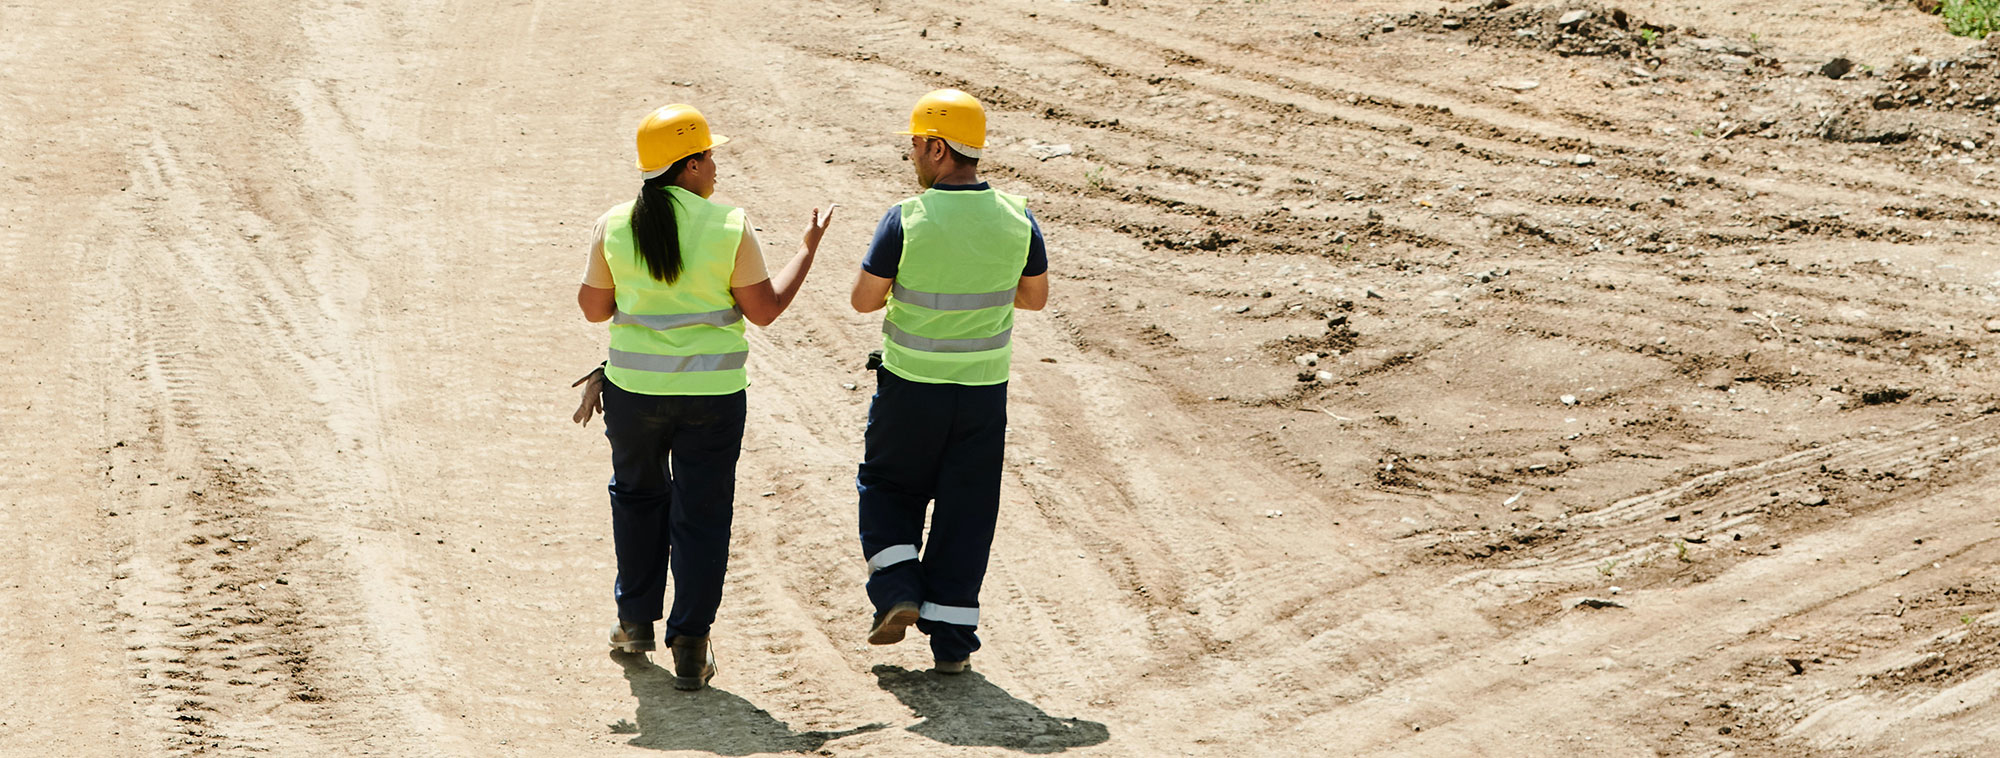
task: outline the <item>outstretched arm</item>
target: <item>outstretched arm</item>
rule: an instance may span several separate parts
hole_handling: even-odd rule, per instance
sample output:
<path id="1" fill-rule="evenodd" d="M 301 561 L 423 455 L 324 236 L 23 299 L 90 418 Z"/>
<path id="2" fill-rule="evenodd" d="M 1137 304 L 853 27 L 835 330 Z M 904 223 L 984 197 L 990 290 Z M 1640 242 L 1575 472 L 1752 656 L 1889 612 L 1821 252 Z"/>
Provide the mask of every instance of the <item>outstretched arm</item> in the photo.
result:
<path id="1" fill-rule="evenodd" d="M 750 285 L 732 288 L 732 293 L 746 318 L 760 327 L 769 325 L 788 308 L 798 293 L 815 259 L 817 247 L 832 219 L 837 204 L 829 204 L 825 210 L 815 209 L 799 251 L 789 263 L 775 277 Z"/>

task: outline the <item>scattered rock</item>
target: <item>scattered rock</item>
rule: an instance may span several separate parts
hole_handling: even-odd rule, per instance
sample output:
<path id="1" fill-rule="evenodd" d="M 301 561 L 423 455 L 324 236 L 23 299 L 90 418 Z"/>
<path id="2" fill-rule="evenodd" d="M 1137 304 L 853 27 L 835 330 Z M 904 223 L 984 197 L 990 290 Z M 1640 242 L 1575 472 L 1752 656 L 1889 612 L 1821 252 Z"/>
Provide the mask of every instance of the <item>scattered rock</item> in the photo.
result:
<path id="1" fill-rule="evenodd" d="M 844 383 L 841 385 L 845 390 L 852 391 L 857 389 L 858 385 L 854 383 Z"/>
<path id="2" fill-rule="evenodd" d="M 1880 389 L 1864 391 L 1861 398 L 1864 405 L 1876 405 L 1894 403 L 1907 399 L 1912 393 L 1909 389 L 1886 387 Z"/>
<path id="3" fill-rule="evenodd" d="M 1582 9 L 1578 9 L 1567 12 L 1557 20 L 1558 26 L 1567 27 L 1573 26 L 1582 22 L 1590 18 L 1592 14 L 1589 10 Z"/>
<path id="4" fill-rule="evenodd" d="M 1377 299 L 1385 299 L 1384 296 L 1372 288 L 1365 288 L 1364 293 L 1366 298 Z"/>
<path id="5" fill-rule="evenodd" d="M 1573 395 L 1565 394 L 1560 397 L 1560 402 L 1565 405 L 1572 406 L 1576 405 L 1578 403 L 1578 399 Z"/>
<path id="6" fill-rule="evenodd" d="M 1905 57 L 1894 72 L 1893 78 L 1905 80 L 1923 79 L 1931 73 L 1931 62 L 1928 58 L 1917 55 L 1911 55 Z"/>
<path id="7" fill-rule="evenodd" d="M 1595 160 L 1592 156 L 1585 154 L 1577 154 L 1571 158 L 1571 162 L 1575 165 L 1580 166 L 1585 166 L 1594 164 Z"/>
<path id="8" fill-rule="evenodd" d="M 1584 597 L 1570 602 L 1570 608 L 1589 608 L 1593 609 L 1622 608 L 1626 607 L 1617 601 L 1599 598 Z"/>
<path id="9" fill-rule="evenodd" d="M 1307 353 L 1299 355 L 1294 358 L 1294 362 L 1298 365 L 1304 367 L 1309 367 L 1317 365 L 1317 354 Z"/>
<path id="10" fill-rule="evenodd" d="M 1810 492 L 1800 496 L 1797 501 L 1802 505 L 1814 507 L 1826 504 L 1828 500 L 1824 494 L 1817 492 Z"/>
<path id="11" fill-rule="evenodd" d="M 1070 144 L 1033 144 L 1026 149 L 1029 155 L 1043 161 L 1065 156 L 1071 155 L 1073 151 Z"/>
<path id="12" fill-rule="evenodd" d="M 1316 372 L 1315 377 L 1318 381 L 1325 382 L 1332 381 L 1335 377 L 1330 371 L 1323 371 Z"/>
<path id="13" fill-rule="evenodd" d="M 1833 79 L 1841 79 L 1853 70 L 1854 66 L 1851 60 L 1844 57 L 1836 57 L 1821 66 L 1818 72 L 1827 77 Z"/>
<path id="14" fill-rule="evenodd" d="M 1984 327 L 1987 332 L 1993 332 L 2000 333 L 2000 319 L 1996 319 L 1985 322 Z"/>
<path id="15" fill-rule="evenodd" d="M 1689 43 L 1698 50 L 1706 52 L 1716 52 L 1741 57 L 1746 57 L 1754 55 L 1756 51 L 1752 48 L 1726 39 L 1704 37 L 1693 39 Z"/>
<path id="16" fill-rule="evenodd" d="M 1491 86 L 1518 92 L 1523 92 L 1535 89 L 1539 86 L 1539 81 L 1530 79 L 1522 79 L 1518 80 L 1503 80 L 1491 82 Z"/>
<path id="17" fill-rule="evenodd" d="M 1463 26 L 1464 22 L 1458 18 L 1452 17 L 1441 19 L 1440 24 L 1447 29 L 1457 29 Z"/>

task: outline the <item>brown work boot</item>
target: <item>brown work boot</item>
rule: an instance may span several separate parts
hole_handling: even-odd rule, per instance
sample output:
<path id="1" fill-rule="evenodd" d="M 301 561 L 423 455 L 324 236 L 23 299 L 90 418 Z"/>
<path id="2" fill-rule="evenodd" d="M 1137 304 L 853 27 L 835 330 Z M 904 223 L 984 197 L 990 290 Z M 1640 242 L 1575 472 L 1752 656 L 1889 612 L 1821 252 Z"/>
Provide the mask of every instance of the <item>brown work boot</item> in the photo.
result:
<path id="1" fill-rule="evenodd" d="M 875 616 L 868 638 L 868 643 L 876 645 L 887 645 L 897 643 L 904 639 L 906 629 L 919 619 L 919 604 L 912 602 L 900 602 L 893 605 L 890 609 Z"/>
<path id="2" fill-rule="evenodd" d="M 692 637 L 681 635 L 672 638 L 671 643 L 675 675 L 673 686 L 677 689 L 687 691 L 700 690 L 716 674 L 717 668 L 708 637 Z"/>
<path id="3" fill-rule="evenodd" d="M 610 645 L 615 650 L 626 653 L 642 653 L 656 650 L 655 634 L 652 622 L 629 622 L 621 619 L 610 635 Z"/>
<path id="4" fill-rule="evenodd" d="M 934 669 L 938 674 L 957 675 L 971 670 L 969 656 L 965 659 L 953 661 L 939 660 L 934 660 Z"/>

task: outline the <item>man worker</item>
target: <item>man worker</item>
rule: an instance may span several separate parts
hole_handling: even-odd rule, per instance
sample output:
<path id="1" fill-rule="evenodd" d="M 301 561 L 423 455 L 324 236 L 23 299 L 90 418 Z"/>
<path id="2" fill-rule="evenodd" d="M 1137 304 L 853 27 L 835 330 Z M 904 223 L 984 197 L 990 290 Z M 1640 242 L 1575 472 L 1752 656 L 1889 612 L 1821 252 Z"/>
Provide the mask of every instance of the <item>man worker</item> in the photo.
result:
<path id="1" fill-rule="evenodd" d="M 922 192 L 889 208 L 878 226 L 852 292 L 852 306 L 862 314 L 886 308 L 882 354 L 865 434 L 865 453 L 857 477 L 860 539 L 871 574 L 866 585 L 875 614 L 867 639 L 878 646 L 900 642 L 911 624 L 929 636 L 937 672 L 956 675 L 969 669 L 971 653 L 978 649 L 979 595 L 997 522 L 1014 309 L 1042 310 L 1048 295 L 1046 251 L 1040 229 L 1022 197 L 995 191 L 977 175 L 987 125 L 982 104 L 964 92 L 947 89 L 924 94 L 909 116 L 910 156 Z M 931 512 L 928 544 L 923 540 L 927 506 Z"/>

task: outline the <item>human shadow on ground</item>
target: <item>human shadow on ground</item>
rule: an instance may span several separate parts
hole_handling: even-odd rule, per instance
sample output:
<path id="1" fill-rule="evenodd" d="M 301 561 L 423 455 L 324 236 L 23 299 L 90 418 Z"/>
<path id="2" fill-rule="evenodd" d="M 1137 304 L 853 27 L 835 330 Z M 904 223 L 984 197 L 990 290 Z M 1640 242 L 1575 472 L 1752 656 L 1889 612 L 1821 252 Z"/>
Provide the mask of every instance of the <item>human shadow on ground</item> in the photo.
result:
<path id="1" fill-rule="evenodd" d="M 949 677 L 932 671 L 915 671 L 879 664 L 872 669 L 881 687 L 895 695 L 905 706 L 924 719 L 907 730 L 946 744 L 957 746 L 996 746 L 1029 753 L 1057 753 L 1071 748 L 1095 745 L 1108 741 L 1110 733 L 1104 724 L 1073 718 L 1057 718 L 1028 703 L 1014 697 L 973 670 Z"/>
<path id="2" fill-rule="evenodd" d="M 628 744 L 652 749 L 698 751 L 727 756 L 790 752 L 803 753 L 815 751 L 831 740 L 885 728 L 886 724 L 874 723 L 843 731 L 794 732 L 789 726 L 737 695 L 711 687 L 689 693 L 672 688 L 673 674 L 642 655 L 611 652 L 610 657 L 622 667 L 638 706 L 634 723 L 622 720 L 609 726 L 614 734 L 635 734 Z"/>

